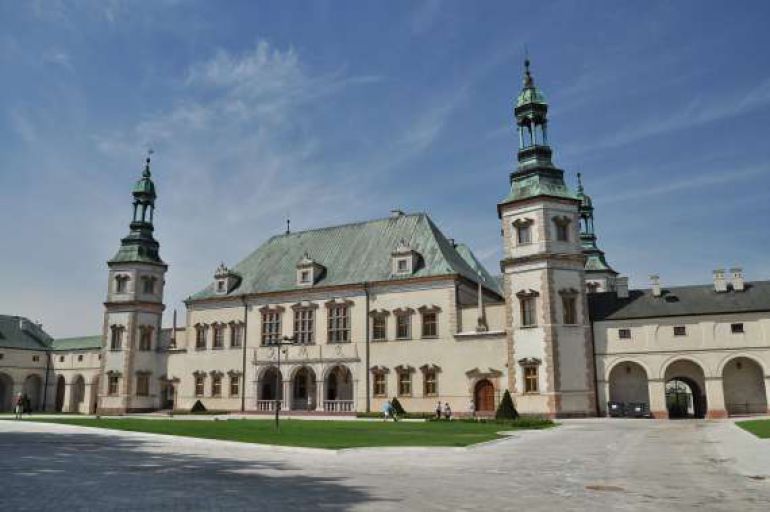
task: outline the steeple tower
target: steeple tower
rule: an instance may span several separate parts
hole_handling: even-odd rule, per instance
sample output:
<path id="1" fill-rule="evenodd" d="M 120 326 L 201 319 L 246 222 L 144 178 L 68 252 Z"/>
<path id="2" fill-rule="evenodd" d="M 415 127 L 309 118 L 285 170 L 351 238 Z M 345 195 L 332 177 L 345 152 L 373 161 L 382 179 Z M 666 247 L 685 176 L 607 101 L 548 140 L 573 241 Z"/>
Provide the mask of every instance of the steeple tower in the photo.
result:
<path id="1" fill-rule="evenodd" d="M 565 184 L 562 171 L 553 164 L 547 132 L 548 105 L 542 92 L 536 88 L 528 58 L 525 62 L 523 87 L 515 102 L 514 118 L 518 133 L 517 167 L 510 175 L 510 192 L 498 206 L 504 240 L 504 257 L 501 262 L 507 311 L 508 385 L 521 409 L 551 416 L 583 416 L 595 414 L 592 344 L 585 291 L 585 260 L 580 239 L 581 200 Z M 576 373 L 574 368 L 584 368 Z"/>
<path id="2" fill-rule="evenodd" d="M 591 198 L 584 190 L 581 173 L 577 173 L 578 181 L 577 196 L 580 201 L 579 209 L 581 229 L 580 235 L 582 250 L 586 258 L 585 272 L 586 276 L 586 286 L 589 293 L 615 290 L 615 279 L 618 274 L 606 261 L 604 252 L 598 248 L 594 227 L 594 209 Z"/>
<path id="3" fill-rule="evenodd" d="M 163 295 L 167 266 L 159 257 L 159 244 L 153 236 L 156 193 L 150 170 L 150 158 L 147 157 L 142 175 L 133 188 L 133 214 L 128 235 L 121 240 L 120 248 L 113 258 L 108 261 L 109 275 L 103 332 L 102 366 L 98 394 L 98 410 L 102 413 L 120 413 L 134 411 L 152 410 L 159 408 L 161 355 L 157 349 L 164 308 Z"/>

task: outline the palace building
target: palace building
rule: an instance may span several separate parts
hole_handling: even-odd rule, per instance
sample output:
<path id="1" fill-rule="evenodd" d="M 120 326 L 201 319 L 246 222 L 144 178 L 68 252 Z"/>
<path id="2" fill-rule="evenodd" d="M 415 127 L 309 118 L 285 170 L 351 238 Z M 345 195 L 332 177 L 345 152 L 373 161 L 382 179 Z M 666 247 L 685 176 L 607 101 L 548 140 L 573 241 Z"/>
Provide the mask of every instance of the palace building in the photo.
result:
<path id="1" fill-rule="evenodd" d="M 514 116 L 518 134 L 518 164 L 505 185 L 501 174 L 501 201 L 496 206 L 502 229 L 503 256 L 499 269 L 487 270 L 468 247 L 445 235 L 427 214 L 396 211 L 380 219 L 273 236 L 232 268 L 221 264 L 210 277 L 210 285 L 188 297 L 183 327 L 162 329 L 166 267 L 153 234 L 156 193 L 148 161 L 134 189 L 130 229 L 108 266 L 108 284 L 101 335 L 55 340 L 25 318 L 0 316 L 0 410 L 7 410 L 17 392 L 27 396 L 33 409 L 110 414 L 168 409 L 190 410 L 198 401 L 210 410 L 272 413 L 276 407 L 299 414 L 347 414 L 380 410 L 384 401 L 396 396 L 407 411 L 431 412 L 438 402 L 448 402 L 456 413 L 492 414 L 507 389 L 520 413 L 562 417 L 606 415 L 608 402 L 644 404 L 653 416 L 721 417 L 731 414 L 767 413 L 770 384 L 770 282 L 744 282 L 741 269 L 716 270 L 709 286 L 664 287 L 654 275 L 650 290 L 628 290 L 628 281 L 611 268 L 596 241 L 593 204 L 579 177 L 573 190 L 553 161 L 548 135 L 548 103 L 532 77 L 527 60 L 522 90 L 515 101 Z"/>

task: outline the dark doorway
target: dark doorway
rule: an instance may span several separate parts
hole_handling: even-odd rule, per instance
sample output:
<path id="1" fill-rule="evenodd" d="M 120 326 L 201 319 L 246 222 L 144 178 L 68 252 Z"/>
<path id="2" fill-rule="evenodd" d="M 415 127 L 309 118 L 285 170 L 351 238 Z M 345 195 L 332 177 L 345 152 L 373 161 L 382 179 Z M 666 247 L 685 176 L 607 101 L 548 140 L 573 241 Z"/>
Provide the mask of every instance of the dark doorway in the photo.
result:
<path id="1" fill-rule="evenodd" d="M 55 404 L 55 412 L 62 412 L 64 403 L 65 387 L 65 381 L 64 377 L 60 375 L 57 379 L 56 397 Z"/>
<path id="2" fill-rule="evenodd" d="M 494 386 L 489 380 L 484 379 L 476 383 L 474 395 L 474 403 L 478 412 L 490 412 L 494 411 Z"/>
<path id="3" fill-rule="evenodd" d="M 683 377 L 677 377 L 666 382 L 666 401 L 669 418 L 673 419 L 696 418 L 704 418 L 706 413 L 706 399 L 697 383 L 690 379 Z"/>

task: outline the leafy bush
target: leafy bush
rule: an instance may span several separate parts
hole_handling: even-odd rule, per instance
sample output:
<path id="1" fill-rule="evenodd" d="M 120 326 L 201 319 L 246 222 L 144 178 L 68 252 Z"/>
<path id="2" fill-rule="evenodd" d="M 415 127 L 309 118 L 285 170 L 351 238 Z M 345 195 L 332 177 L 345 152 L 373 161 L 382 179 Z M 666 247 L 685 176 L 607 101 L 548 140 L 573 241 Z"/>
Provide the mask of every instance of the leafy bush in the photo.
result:
<path id="1" fill-rule="evenodd" d="M 506 390 L 500 403 L 498 407 L 495 415 L 495 419 L 500 420 L 513 420 L 518 419 L 519 415 L 515 408 L 510 392 Z"/>
<path id="2" fill-rule="evenodd" d="M 392 405 L 397 415 L 401 417 L 406 417 L 407 413 L 400 403 L 397 398 L 394 397 L 391 402 Z"/>

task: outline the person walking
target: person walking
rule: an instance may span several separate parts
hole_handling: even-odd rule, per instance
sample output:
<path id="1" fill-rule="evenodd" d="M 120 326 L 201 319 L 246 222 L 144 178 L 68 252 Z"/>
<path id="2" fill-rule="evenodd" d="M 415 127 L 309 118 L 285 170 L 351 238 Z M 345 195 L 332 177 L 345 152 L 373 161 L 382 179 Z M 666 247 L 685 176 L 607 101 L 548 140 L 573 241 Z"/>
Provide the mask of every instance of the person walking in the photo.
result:
<path id="1" fill-rule="evenodd" d="M 24 398 L 22 393 L 18 393 L 17 397 L 16 397 L 14 405 L 15 419 L 18 420 L 22 419 L 22 415 L 24 406 Z"/>
<path id="2" fill-rule="evenodd" d="M 448 402 L 445 402 L 444 410 L 444 414 L 445 418 L 447 421 L 451 421 L 451 416 L 452 412 L 450 406 Z"/>
<path id="3" fill-rule="evenodd" d="M 435 411 L 435 418 L 436 420 L 440 420 L 442 416 L 442 405 L 441 401 L 438 401 Z"/>
<path id="4" fill-rule="evenodd" d="M 383 417 L 383 421 L 387 422 L 393 408 L 391 403 L 388 399 L 383 405 L 382 409 Z"/>

